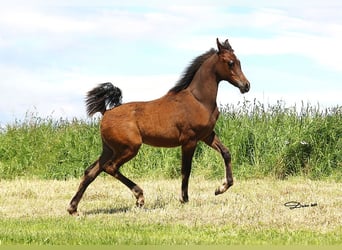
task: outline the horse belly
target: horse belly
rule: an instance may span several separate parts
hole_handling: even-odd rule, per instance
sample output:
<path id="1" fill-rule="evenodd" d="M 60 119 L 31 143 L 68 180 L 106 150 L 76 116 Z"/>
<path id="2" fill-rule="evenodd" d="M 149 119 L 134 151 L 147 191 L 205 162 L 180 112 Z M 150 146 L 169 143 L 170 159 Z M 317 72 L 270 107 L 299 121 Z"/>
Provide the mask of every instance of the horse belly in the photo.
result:
<path id="1" fill-rule="evenodd" d="M 175 147 L 180 145 L 179 138 L 179 132 L 176 127 L 173 127 L 168 125 L 164 126 L 160 126 L 157 124 L 150 123 L 148 126 L 144 126 L 144 129 L 140 128 L 140 131 L 143 143 L 153 146 L 162 147 Z"/>

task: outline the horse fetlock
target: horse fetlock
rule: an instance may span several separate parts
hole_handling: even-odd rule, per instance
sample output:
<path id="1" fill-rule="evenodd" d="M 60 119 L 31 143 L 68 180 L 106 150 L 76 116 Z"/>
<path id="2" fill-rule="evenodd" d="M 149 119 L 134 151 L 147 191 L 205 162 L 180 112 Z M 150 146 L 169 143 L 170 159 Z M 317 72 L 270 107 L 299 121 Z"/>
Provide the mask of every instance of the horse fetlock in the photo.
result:
<path id="1" fill-rule="evenodd" d="M 136 198 L 139 199 L 139 197 L 143 197 L 143 190 L 137 185 L 135 185 L 131 190 Z"/>
<path id="2" fill-rule="evenodd" d="M 228 188 L 232 186 L 233 186 L 233 182 L 234 184 L 233 179 L 229 179 L 228 182 L 227 186 L 228 184 Z"/>

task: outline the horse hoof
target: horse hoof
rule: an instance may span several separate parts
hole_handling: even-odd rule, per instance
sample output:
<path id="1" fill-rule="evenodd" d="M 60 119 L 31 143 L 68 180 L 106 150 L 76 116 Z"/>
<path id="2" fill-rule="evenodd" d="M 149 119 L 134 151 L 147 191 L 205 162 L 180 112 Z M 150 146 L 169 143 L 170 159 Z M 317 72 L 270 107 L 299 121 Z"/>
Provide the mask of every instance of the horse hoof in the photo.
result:
<path id="1" fill-rule="evenodd" d="M 215 191 L 215 195 L 223 194 L 220 192 L 220 187 L 218 187 Z"/>
<path id="2" fill-rule="evenodd" d="M 71 207 L 70 206 L 67 210 L 70 215 L 75 216 L 79 216 L 79 212 L 78 214 L 77 209 Z"/>
<path id="3" fill-rule="evenodd" d="M 228 188 L 228 186 L 227 185 L 223 185 L 219 187 L 215 190 L 215 195 L 218 195 L 224 193 Z"/>
<path id="4" fill-rule="evenodd" d="M 233 184 L 232 182 L 228 184 L 226 183 L 225 183 L 221 186 L 216 189 L 215 191 L 215 195 L 218 195 L 223 193 L 227 191 Z"/>
<path id="5" fill-rule="evenodd" d="M 189 202 L 189 198 L 187 197 L 181 197 L 180 196 L 179 201 L 184 204 L 185 203 Z"/>
<path id="6" fill-rule="evenodd" d="M 136 202 L 136 206 L 140 208 L 144 206 L 144 200 L 142 197 L 140 200 L 139 198 Z"/>

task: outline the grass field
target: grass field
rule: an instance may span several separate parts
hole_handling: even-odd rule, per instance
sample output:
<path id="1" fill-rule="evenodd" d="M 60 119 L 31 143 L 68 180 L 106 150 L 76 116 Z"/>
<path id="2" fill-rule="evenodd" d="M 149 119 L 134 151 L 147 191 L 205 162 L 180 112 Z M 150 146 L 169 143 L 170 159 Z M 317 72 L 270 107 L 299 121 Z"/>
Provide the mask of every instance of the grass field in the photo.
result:
<path id="1" fill-rule="evenodd" d="M 189 190 L 190 202 L 184 205 L 178 201 L 181 180 L 136 180 L 144 190 L 146 199 L 145 208 L 135 208 L 135 199 L 125 186 L 108 176 L 96 179 L 88 189 L 79 206 L 80 216 L 75 218 L 67 214 L 66 208 L 78 185 L 79 180 L 39 180 L 30 179 L 0 180 L 0 244 L 74 245 L 83 244 L 160 244 L 164 245 L 181 244 L 223 244 L 246 245 L 331 245 L 342 244 L 342 184 L 334 181 L 314 181 L 303 178 L 291 178 L 287 180 L 277 180 L 268 178 L 245 180 L 237 179 L 234 186 L 223 195 L 214 196 L 214 189 L 222 182 L 218 180 L 206 180 L 199 176 L 191 177 Z M 293 209 L 285 208 L 284 203 L 293 200 L 308 204 L 316 202 L 318 206 Z"/>
<path id="2" fill-rule="evenodd" d="M 308 104 L 301 107 L 286 107 L 284 103 L 280 102 L 276 105 L 266 106 L 257 102 L 251 103 L 247 101 L 236 106 L 228 106 L 221 107 L 221 115 L 216 125 L 215 130 L 221 140 L 231 151 L 234 175 L 239 177 L 246 178 L 272 177 L 282 179 L 292 176 L 304 176 L 315 180 L 330 179 L 342 181 L 342 106 L 322 110 L 317 106 Z M 75 119 L 70 121 L 38 117 L 33 113 L 28 113 L 27 118 L 23 121 L 8 125 L 0 131 L 0 179 L 12 179 L 18 177 L 48 179 L 60 179 L 79 178 L 83 173 L 85 168 L 99 157 L 102 148 L 98 119 L 80 120 Z M 152 177 L 159 178 L 178 178 L 180 174 L 180 148 L 156 148 L 143 145 L 137 156 L 123 167 L 122 171 L 136 178 Z M 199 143 L 194 156 L 193 167 L 194 172 L 210 179 L 215 178 L 221 178 L 224 172 L 222 158 L 215 152 L 203 143 Z"/>
<path id="3" fill-rule="evenodd" d="M 180 148 L 156 148 L 143 145 L 137 156 L 121 168 L 122 172 L 135 181 L 144 189 L 145 207 L 141 209 L 135 207 L 135 198 L 126 187 L 111 177 L 101 174 L 87 191 L 79 206 L 80 216 L 76 218 L 68 215 L 66 209 L 70 200 L 75 193 L 85 168 L 101 154 L 101 141 L 99 133 L 99 119 L 79 120 L 55 120 L 51 118 L 41 118 L 28 111 L 27 119 L 0 127 L 0 246 L 18 244 L 37 245 L 154 244 L 170 245 L 174 244 L 287 245 L 342 245 L 342 106 L 322 110 L 309 104 L 299 107 L 287 107 L 281 102 L 271 106 L 246 101 L 235 106 L 220 107 L 221 115 L 214 130 L 231 152 L 235 185 L 223 195 L 214 196 L 214 190 L 221 183 L 224 173 L 222 157 L 201 142 L 194 155 L 189 191 L 190 203 L 183 205 L 178 200 L 180 189 Z M 293 200 L 306 204 L 317 203 L 317 206 L 292 209 L 285 207 L 284 203 Z"/>

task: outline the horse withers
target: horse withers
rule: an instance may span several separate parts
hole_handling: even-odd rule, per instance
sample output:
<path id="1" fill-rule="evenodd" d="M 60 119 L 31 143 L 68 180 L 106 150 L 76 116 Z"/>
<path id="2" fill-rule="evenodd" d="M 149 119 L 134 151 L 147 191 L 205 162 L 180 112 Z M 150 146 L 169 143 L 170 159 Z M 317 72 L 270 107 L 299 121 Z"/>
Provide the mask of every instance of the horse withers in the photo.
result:
<path id="1" fill-rule="evenodd" d="M 89 117 L 99 111 L 103 114 L 100 128 L 103 148 L 100 157 L 86 169 L 78 189 L 67 210 L 71 215 L 77 215 L 77 207 L 88 185 L 103 171 L 113 176 L 127 186 L 135 194 L 137 206 L 144 206 L 143 190 L 135 183 L 120 173 L 119 169 L 122 165 L 136 156 L 142 143 L 158 147 L 181 147 L 182 154 L 181 161 L 181 173 L 182 177 L 180 202 L 188 202 L 188 183 L 191 170 L 192 160 L 198 142 L 203 141 L 222 155 L 225 166 L 225 182 L 215 190 L 215 195 L 224 193 L 233 183 L 231 156 L 228 150 L 221 142 L 213 130 L 219 115 L 219 112 L 216 101 L 219 83 L 224 80 L 239 88 L 241 93 L 249 92 L 250 84 L 241 69 L 241 65 L 227 39 L 223 44 L 216 38 L 217 50 L 211 49 L 193 60 L 174 87 L 169 90 L 165 95 L 158 99 L 146 102 L 133 102 L 121 104 L 121 90 L 110 83 L 102 84 L 88 92 L 86 103 Z"/>

